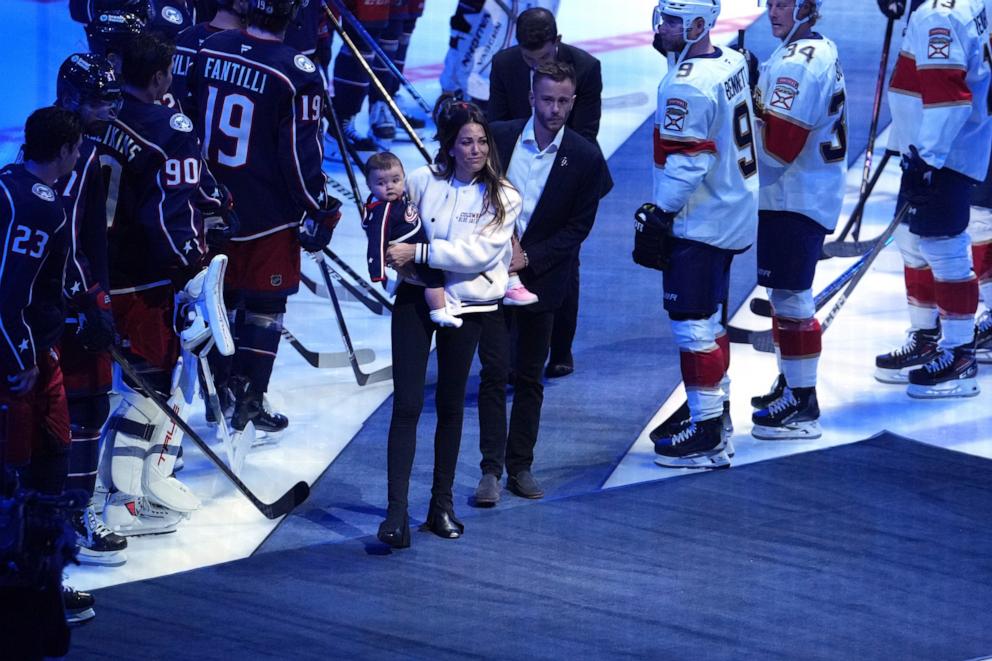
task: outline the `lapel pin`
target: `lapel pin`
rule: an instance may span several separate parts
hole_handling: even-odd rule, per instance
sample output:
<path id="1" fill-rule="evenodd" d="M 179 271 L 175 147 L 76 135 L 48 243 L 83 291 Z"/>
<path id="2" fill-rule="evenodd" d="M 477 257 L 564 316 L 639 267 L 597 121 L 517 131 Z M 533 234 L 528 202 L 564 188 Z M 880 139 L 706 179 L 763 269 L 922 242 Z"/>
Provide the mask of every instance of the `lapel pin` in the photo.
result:
<path id="1" fill-rule="evenodd" d="M 567 156 L 563 156 L 561 159 L 560 164 L 561 167 L 564 167 L 568 165 L 568 161 Z"/>

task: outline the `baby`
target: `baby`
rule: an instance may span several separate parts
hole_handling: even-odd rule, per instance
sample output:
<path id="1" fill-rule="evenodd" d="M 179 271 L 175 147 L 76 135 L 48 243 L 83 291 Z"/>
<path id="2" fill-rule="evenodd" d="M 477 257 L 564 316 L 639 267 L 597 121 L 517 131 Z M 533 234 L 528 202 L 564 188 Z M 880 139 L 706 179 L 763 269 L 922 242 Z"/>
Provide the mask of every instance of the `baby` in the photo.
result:
<path id="1" fill-rule="evenodd" d="M 368 261 L 371 279 L 375 282 L 387 282 L 385 270 L 385 252 L 389 245 L 397 243 L 428 243 L 416 206 L 407 199 L 405 192 L 405 175 L 401 161 L 391 152 L 382 152 L 369 157 L 366 166 L 366 180 L 371 192 L 362 225 L 368 236 Z M 430 310 L 430 319 L 440 326 L 458 328 L 463 321 L 446 310 L 443 271 L 419 263 L 413 266 L 415 278 L 404 272 L 404 279 L 425 288 L 425 300 Z"/>

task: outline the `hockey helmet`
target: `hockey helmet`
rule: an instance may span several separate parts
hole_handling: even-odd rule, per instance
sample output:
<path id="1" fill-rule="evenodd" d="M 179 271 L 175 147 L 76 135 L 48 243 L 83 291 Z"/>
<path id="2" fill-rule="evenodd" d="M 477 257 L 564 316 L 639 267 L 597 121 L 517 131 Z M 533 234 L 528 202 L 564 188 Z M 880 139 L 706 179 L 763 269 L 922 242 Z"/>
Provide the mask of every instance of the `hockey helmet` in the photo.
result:
<path id="1" fill-rule="evenodd" d="M 60 106 L 74 112 L 78 111 L 81 104 L 90 99 L 110 102 L 118 107 L 121 102 L 122 96 L 121 86 L 111 63 L 106 57 L 93 53 L 77 53 L 68 57 L 60 67 L 57 80 L 57 99 Z"/>
<path id="2" fill-rule="evenodd" d="M 661 15 L 665 14 L 682 18 L 683 23 L 683 35 L 687 44 L 695 43 L 713 28 L 720 13 L 720 0 L 659 0 L 654 10 L 653 25 L 656 32 L 663 20 Z M 694 39 L 689 39 L 689 31 L 696 18 L 701 18 L 704 22 L 704 31 Z"/>
<path id="3" fill-rule="evenodd" d="M 262 14 L 268 16 L 287 18 L 291 18 L 299 7 L 308 4 L 308 0 L 250 0 L 249 9 L 249 14 Z"/>
<path id="4" fill-rule="evenodd" d="M 128 40 L 144 31 L 148 15 L 140 15 L 136 12 L 125 10 L 110 10 L 97 15 L 92 22 L 86 25 L 85 29 L 91 51 L 104 56 L 109 52 L 120 53 Z"/>

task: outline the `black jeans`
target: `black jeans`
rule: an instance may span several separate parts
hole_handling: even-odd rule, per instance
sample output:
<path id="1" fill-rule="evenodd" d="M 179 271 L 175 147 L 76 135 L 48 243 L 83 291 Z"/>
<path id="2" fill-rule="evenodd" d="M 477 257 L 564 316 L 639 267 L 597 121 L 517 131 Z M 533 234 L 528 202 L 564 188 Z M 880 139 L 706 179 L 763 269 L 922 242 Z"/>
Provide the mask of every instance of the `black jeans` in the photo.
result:
<path id="1" fill-rule="evenodd" d="M 560 307 L 554 313 L 554 322 L 548 364 L 558 364 L 574 366 L 572 347 L 577 328 L 577 320 L 579 304 L 580 281 L 579 274 L 579 263 L 577 258 L 570 273 L 565 296 Z"/>
<path id="2" fill-rule="evenodd" d="M 438 380 L 435 394 L 437 418 L 432 498 L 437 505 L 450 508 L 452 504 L 452 490 L 462 430 L 466 384 L 480 335 L 484 316 L 496 313 L 470 313 L 462 316 L 463 324 L 460 328 L 438 328 L 430 320 L 423 288 L 404 283 L 399 288 L 393 310 L 391 328 L 394 388 L 393 405 L 387 448 L 388 496 L 390 510 L 407 508 L 410 479 L 417 441 L 417 424 L 424 404 L 426 372 L 432 336 L 437 333 Z"/>
<path id="3" fill-rule="evenodd" d="M 508 474 L 513 475 L 531 468 L 534 449 L 538 437 L 543 396 L 543 368 L 548 355 L 555 315 L 553 311 L 532 312 L 527 306 L 507 310 L 505 316 L 488 318 L 483 323 L 482 335 L 479 345 L 479 356 L 482 367 L 478 404 L 479 408 L 481 464 L 483 474 L 489 473 L 501 476 L 504 464 Z M 516 325 L 516 347 L 514 396 L 508 432 L 506 417 L 506 386 L 511 354 L 510 347 L 511 339 L 509 329 L 511 316 Z"/>

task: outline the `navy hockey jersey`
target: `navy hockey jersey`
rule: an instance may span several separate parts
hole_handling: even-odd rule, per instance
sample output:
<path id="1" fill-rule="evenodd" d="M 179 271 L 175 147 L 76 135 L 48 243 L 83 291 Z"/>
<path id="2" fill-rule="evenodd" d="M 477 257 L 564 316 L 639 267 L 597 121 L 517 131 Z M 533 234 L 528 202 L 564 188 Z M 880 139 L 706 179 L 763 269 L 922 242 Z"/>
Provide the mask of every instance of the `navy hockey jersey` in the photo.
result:
<path id="1" fill-rule="evenodd" d="M 64 318 L 62 280 L 66 260 L 68 223 L 59 197 L 53 189 L 29 172 L 22 164 L 6 166 L 0 173 L 0 239 L 3 243 L 0 255 L 0 364 L 6 376 L 19 373 L 37 365 L 37 357 L 54 345 L 60 335 Z"/>
<path id="2" fill-rule="evenodd" d="M 199 113 L 197 125 L 203 136 L 203 152 L 215 177 L 231 191 L 240 221 L 239 236 L 232 240 L 249 240 L 298 225 L 307 211 L 320 211 L 326 181 L 321 169 L 323 146 L 320 128 L 324 96 L 322 79 L 311 59 L 279 41 L 254 37 L 243 31 L 227 30 L 210 37 L 204 42 L 189 73 L 189 89 Z"/>
<path id="3" fill-rule="evenodd" d="M 80 156 L 73 171 L 57 183 L 56 187 L 61 196 L 68 223 L 68 247 L 69 251 L 64 281 L 66 299 L 79 301 L 93 286 L 106 291 L 110 290 L 107 254 L 106 184 L 104 180 L 97 143 L 85 136 L 80 149 Z"/>
<path id="4" fill-rule="evenodd" d="M 177 37 L 172 69 L 173 80 L 169 91 L 184 113 L 196 122 L 200 114 L 193 105 L 188 93 L 188 73 L 193 64 L 196 54 L 208 37 L 222 31 L 205 22 L 190 27 L 182 31 Z"/>
<path id="5" fill-rule="evenodd" d="M 204 196 L 199 189 L 202 167 L 199 142 L 190 119 L 184 115 L 160 105 L 143 102 L 125 93 L 122 107 L 117 119 L 108 127 L 101 141 L 113 156 L 100 160 L 106 166 L 108 182 L 107 211 L 111 293 L 145 288 L 166 284 L 176 271 L 185 270 L 200 262 L 206 250 L 203 240 L 202 218 L 195 206 Z"/>

